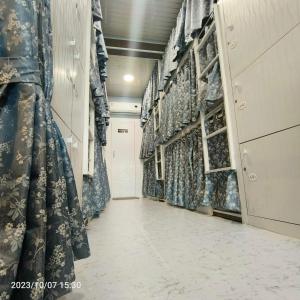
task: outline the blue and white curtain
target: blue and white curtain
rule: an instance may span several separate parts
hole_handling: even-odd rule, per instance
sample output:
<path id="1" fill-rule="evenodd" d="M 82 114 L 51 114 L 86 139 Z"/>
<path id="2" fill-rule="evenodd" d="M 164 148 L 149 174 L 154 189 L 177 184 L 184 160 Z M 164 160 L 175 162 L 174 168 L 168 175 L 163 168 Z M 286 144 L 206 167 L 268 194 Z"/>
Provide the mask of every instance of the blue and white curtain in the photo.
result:
<path id="1" fill-rule="evenodd" d="M 100 1 L 98 0 L 92 0 L 92 11 L 93 15 L 92 30 L 96 43 L 91 49 L 90 83 L 91 98 L 94 104 L 95 112 L 95 124 L 94 149 L 94 174 L 91 176 L 84 176 L 83 181 L 83 215 L 86 223 L 95 217 L 99 217 L 101 211 L 105 208 L 106 204 L 110 199 L 110 190 L 105 159 L 103 156 L 103 148 L 107 143 L 106 135 L 107 127 L 109 124 L 109 115 L 108 102 L 105 81 L 107 74 L 107 64 L 108 58 L 101 28 L 102 16 Z"/>
<path id="2" fill-rule="evenodd" d="M 201 203 L 205 190 L 204 164 L 203 157 L 201 130 L 198 128 L 193 130 L 183 138 L 169 145 L 165 150 L 165 194 L 167 202 L 171 204 L 189 209 L 196 209 Z"/>
<path id="3" fill-rule="evenodd" d="M 156 173 L 155 158 L 153 155 L 153 157 L 144 162 L 143 184 L 143 193 L 144 197 L 150 196 L 151 197 L 162 199 L 164 198 L 164 182 L 160 180 L 156 180 Z"/>
<path id="4" fill-rule="evenodd" d="M 152 114 L 147 122 L 144 126 L 143 131 L 143 135 L 140 153 L 140 159 L 145 159 L 150 157 L 154 154 L 155 150 L 155 141 L 154 122 L 154 118 L 153 114 Z"/>
<path id="5" fill-rule="evenodd" d="M 223 91 L 220 67 L 218 59 L 208 73 L 198 83 L 197 79 L 194 52 L 191 52 L 186 62 L 175 76 L 174 72 L 177 68 L 177 60 L 186 52 L 187 46 L 193 39 L 206 22 L 212 11 L 214 0 L 185 0 L 178 15 L 176 28 L 172 32 L 163 58 L 159 90 L 164 90 L 166 95 L 161 101 L 161 112 L 160 129 L 157 137 L 149 139 L 148 130 L 144 131 L 143 149 L 151 149 L 150 155 L 154 152 L 155 146 L 159 144 L 165 144 L 169 141 L 186 127 L 199 119 L 200 111 L 207 113 L 223 102 Z M 240 204 L 236 171 L 222 171 L 215 174 L 204 175 L 203 153 L 200 129 L 196 129 L 189 134 L 168 146 L 165 152 L 165 198 L 171 204 L 195 210 L 198 206 L 205 205 L 219 209 L 240 212 Z M 209 163 L 211 169 L 218 169 L 230 167 L 230 159 L 227 133 L 223 132 L 208 140 Z M 213 33 L 199 53 L 201 72 L 215 59 L 218 52 L 216 33 Z M 213 118 L 205 121 L 205 129 L 208 134 L 226 126 L 225 111 Z M 172 75 L 172 84 L 166 89 L 166 84 Z M 144 183 L 150 189 L 147 182 Z"/>
<path id="6" fill-rule="evenodd" d="M 196 66 L 193 52 L 190 52 L 189 56 L 186 62 L 182 67 L 176 77 L 174 78 L 173 83 L 170 87 L 161 103 L 160 137 L 159 142 L 164 143 L 169 140 L 186 126 L 194 122 L 198 119 L 200 110 L 198 101 L 197 92 Z"/>
<path id="7" fill-rule="evenodd" d="M 159 90 L 164 90 L 166 84 L 171 75 L 176 69 L 178 65 L 178 61 L 186 51 L 187 47 L 197 34 L 202 29 L 206 22 L 213 9 L 213 4 L 218 0 L 185 0 L 182 5 L 181 9 L 177 17 L 176 27 L 172 31 L 168 43 L 166 47 L 161 66 L 161 76 L 159 84 Z"/>
<path id="8" fill-rule="evenodd" d="M 103 157 L 101 144 L 97 135 L 95 135 L 95 146 L 94 169 L 94 173 L 92 177 L 84 176 L 83 193 L 83 214 L 84 218 L 87 222 L 96 217 L 99 217 L 101 212 L 103 211 L 111 197 L 106 167 L 106 163 Z"/>
<path id="9" fill-rule="evenodd" d="M 221 75 L 220 65 L 218 59 L 214 64 L 211 69 L 207 74 L 207 75 L 201 78 L 198 89 L 200 97 L 200 103 L 199 108 L 207 113 L 222 102 L 224 97 L 223 90 Z M 218 53 L 217 38 L 215 31 L 208 39 L 202 49 L 200 49 L 199 54 L 200 68 L 202 72 L 216 57 Z"/>
<path id="10" fill-rule="evenodd" d="M 43 282 L 71 282 L 75 280 L 74 267 L 74 260 L 90 256 L 89 246 L 77 195 L 73 172 L 63 139 L 52 117 L 51 104 L 53 80 L 52 71 L 52 49 L 50 11 L 50 0 L 11 0 L 0 2 L 0 21 L 1 25 L 0 38 L 0 299 L 55 299 L 70 291 L 67 285 L 58 285 L 43 289 Z M 12 282 L 28 283 L 26 287 L 21 289 L 12 289 Z"/>
<path id="11" fill-rule="evenodd" d="M 96 127 L 98 136 L 101 144 L 105 146 L 107 142 L 106 139 L 106 129 L 109 124 L 109 112 L 107 95 L 105 81 L 107 77 L 107 67 L 108 57 L 101 26 L 102 18 L 101 4 L 99 0 L 93 0 L 92 3 L 92 33 L 94 36 L 95 44 L 92 43 L 91 52 L 90 80 L 90 88 L 92 95 L 92 99 L 94 103 L 95 111 Z"/>
<path id="12" fill-rule="evenodd" d="M 159 63 L 158 60 L 155 64 L 153 71 L 147 86 L 144 93 L 142 102 L 141 119 L 141 124 L 142 126 L 146 123 L 150 116 L 154 106 L 157 102 L 159 99 L 159 94 L 158 87 L 160 74 L 159 73 Z"/>

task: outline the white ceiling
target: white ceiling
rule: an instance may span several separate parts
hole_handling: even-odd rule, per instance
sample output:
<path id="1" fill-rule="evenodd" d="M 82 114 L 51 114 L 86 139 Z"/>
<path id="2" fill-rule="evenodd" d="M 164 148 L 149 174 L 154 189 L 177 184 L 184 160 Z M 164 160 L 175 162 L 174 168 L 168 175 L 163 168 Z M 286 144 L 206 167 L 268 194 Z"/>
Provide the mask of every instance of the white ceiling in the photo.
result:
<path id="1" fill-rule="evenodd" d="M 112 97 L 142 97 L 143 93 L 151 75 L 155 62 L 155 60 L 141 58 L 121 56 L 109 55 L 108 73 L 109 77 L 108 76 L 107 83 L 108 95 Z M 124 74 L 132 74 L 136 79 L 132 82 L 125 82 L 123 78 Z"/>
<path id="2" fill-rule="evenodd" d="M 178 13 L 181 7 L 183 0 L 101 0 L 103 14 L 104 20 L 102 26 L 106 37 L 113 37 L 145 42 L 162 43 L 166 44 L 172 28 L 175 26 Z"/>
<path id="3" fill-rule="evenodd" d="M 113 38 L 144 42 L 167 44 L 172 28 L 176 25 L 177 16 L 182 4 L 183 0 L 101 0 L 102 10 L 104 19 L 102 25 L 105 38 Z M 155 61 L 150 59 L 138 58 L 110 55 L 109 58 L 109 66 L 107 83 L 108 95 L 113 96 L 142 97 L 148 81 L 151 75 Z M 126 83 L 123 79 L 123 75 L 128 73 L 135 76 L 135 81 L 131 83 Z"/>

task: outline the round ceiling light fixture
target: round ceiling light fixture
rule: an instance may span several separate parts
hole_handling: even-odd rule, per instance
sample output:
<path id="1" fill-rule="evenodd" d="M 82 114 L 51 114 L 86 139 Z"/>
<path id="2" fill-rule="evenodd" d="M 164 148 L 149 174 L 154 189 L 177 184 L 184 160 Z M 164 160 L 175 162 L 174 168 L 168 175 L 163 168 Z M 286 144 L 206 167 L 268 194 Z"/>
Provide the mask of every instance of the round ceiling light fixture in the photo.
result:
<path id="1" fill-rule="evenodd" d="M 129 82 L 135 81 L 134 80 L 134 76 L 130 74 L 127 74 L 123 76 L 124 81 Z"/>

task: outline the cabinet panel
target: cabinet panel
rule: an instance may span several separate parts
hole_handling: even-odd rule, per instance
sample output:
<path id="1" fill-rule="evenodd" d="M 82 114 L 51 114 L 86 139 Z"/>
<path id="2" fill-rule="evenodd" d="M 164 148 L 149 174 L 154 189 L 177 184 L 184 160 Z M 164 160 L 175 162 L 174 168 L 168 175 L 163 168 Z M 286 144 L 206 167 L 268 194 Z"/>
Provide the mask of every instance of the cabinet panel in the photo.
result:
<path id="1" fill-rule="evenodd" d="M 262 56 L 249 68 L 238 76 L 234 82 L 235 87 L 234 94 L 236 101 L 236 115 L 237 119 L 240 143 L 300 124 L 300 103 L 299 99 L 300 91 L 299 77 L 300 71 L 300 24 L 277 44 Z"/>
<path id="2" fill-rule="evenodd" d="M 76 67 L 75 72 L 76 76 L 74 77 L 73 94 L 72 120 L 72 131 L 82 142 L 83 138 L 83 133 L 86 121 L 87 121 L 83 112 L 88 109 L 89 104 L 89 100 L 88 95 L 86 91 L 88 88 L 88 82 L 86 79 L 87 74 L 83 71 L 79 63 L 80 62 L 75 62 L 77 66 Z"/>
<path id="3" fill-rule="evenodd" d="M 252 141 L 241 145 L 241 152 L 243 159 L 243 166 L 246 170 L 243 175 L 248 211 L 249 215 L 297 224 L 300 224 L 300 198 L 299 194 L 300 176 L 300 125 L 293 128 Z"/>
<path id="4" fill-rule="evenodd" d="M 64 123 L 55 111 L 52 111 L 53 115 L 53 117 L 55 121 L 61 132 L 63 138 L 66 143 L 66 144 L 68 151 L 68 152 L 71 157 L 71 146 L 70 141 L 69 143 L 72 133 L 71 135 L 71 131 Z"/>
<path id="5" fill-rule="evenodd" d="M 88 119 L 89 97 L 89 77 L 90 59 L 90 55 L 87 50 L 90 49 L 90 38 L 91 40 L 90 27 L 91 17 L 89 5 L 89 1 L 84 2 L 77 0 L 73 7 L 74 13 L 73 15 L 76 22 L 74 33 L 74 37 L 76 44 L 74 48 L 73 63 L 74 69 L 72 81 L 73 81 L 73 92 L 72 123 L 72 131 L 82 143 L 83 142 L 84 136 L 84 131 L 88 129 Z M 81 10 L 85 12 L 85 14 L 80 14 Z"/>
<path id="6" fill-rule="evenodd" d="M 52 1 L 52 13 L 53 33 L 53 37 L 54 73 L 54 88 L 53 93 L 52 106 L 60 117 L 63 119 L 67 126 L 71 128 L 72 124 L 72 103 L 73 99 L 72 88 L 72 84 L 70 80 L 70 75 L 73 71 L 73 49 L 70 43 L 72 38 L 70 25 L 66 21 L 66 13 L 69 7 L 67 1 L 63 1 L 60 3 L 57 1 Z"/>
<path id="7" fill-rule="evenodd" d="M 83 152 L 82 142 L 80 142 L 73 134 L 72 138 L 71 151 L 71 160 L 77 189 L 79 199 L 80 199 L 81 202 L 82 196 L 83 175 L 83 164 L 82 159 L 83 161 L 83 155 L 82 150 Z"/>
<path id="8" fill-rule="evenodd" d="M 267 49 L 269 48 L 281 38 L 298 23 L 300 22 L 300 0 L 222 0 L 222 4 L 224 8 L 225 19 L 227 27 L 226 33 L 229 46 L 229 56 L 232 74 L 233 78 L 250 64 Z"/>

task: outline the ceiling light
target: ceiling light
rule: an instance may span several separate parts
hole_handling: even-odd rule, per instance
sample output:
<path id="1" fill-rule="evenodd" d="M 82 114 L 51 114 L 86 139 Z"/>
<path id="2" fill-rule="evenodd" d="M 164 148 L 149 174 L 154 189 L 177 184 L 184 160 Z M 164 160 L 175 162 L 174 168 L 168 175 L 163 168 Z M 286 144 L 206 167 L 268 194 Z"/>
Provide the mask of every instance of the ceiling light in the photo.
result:
<path id="1" fill-rule="evenodd" d="M 126 74 L 126 76 L 125 74 L 123 78 L 124 80 L 124 81 L 128 82 L 132 82 L 134 80 L 134 76 L 130 74 Z"/>

